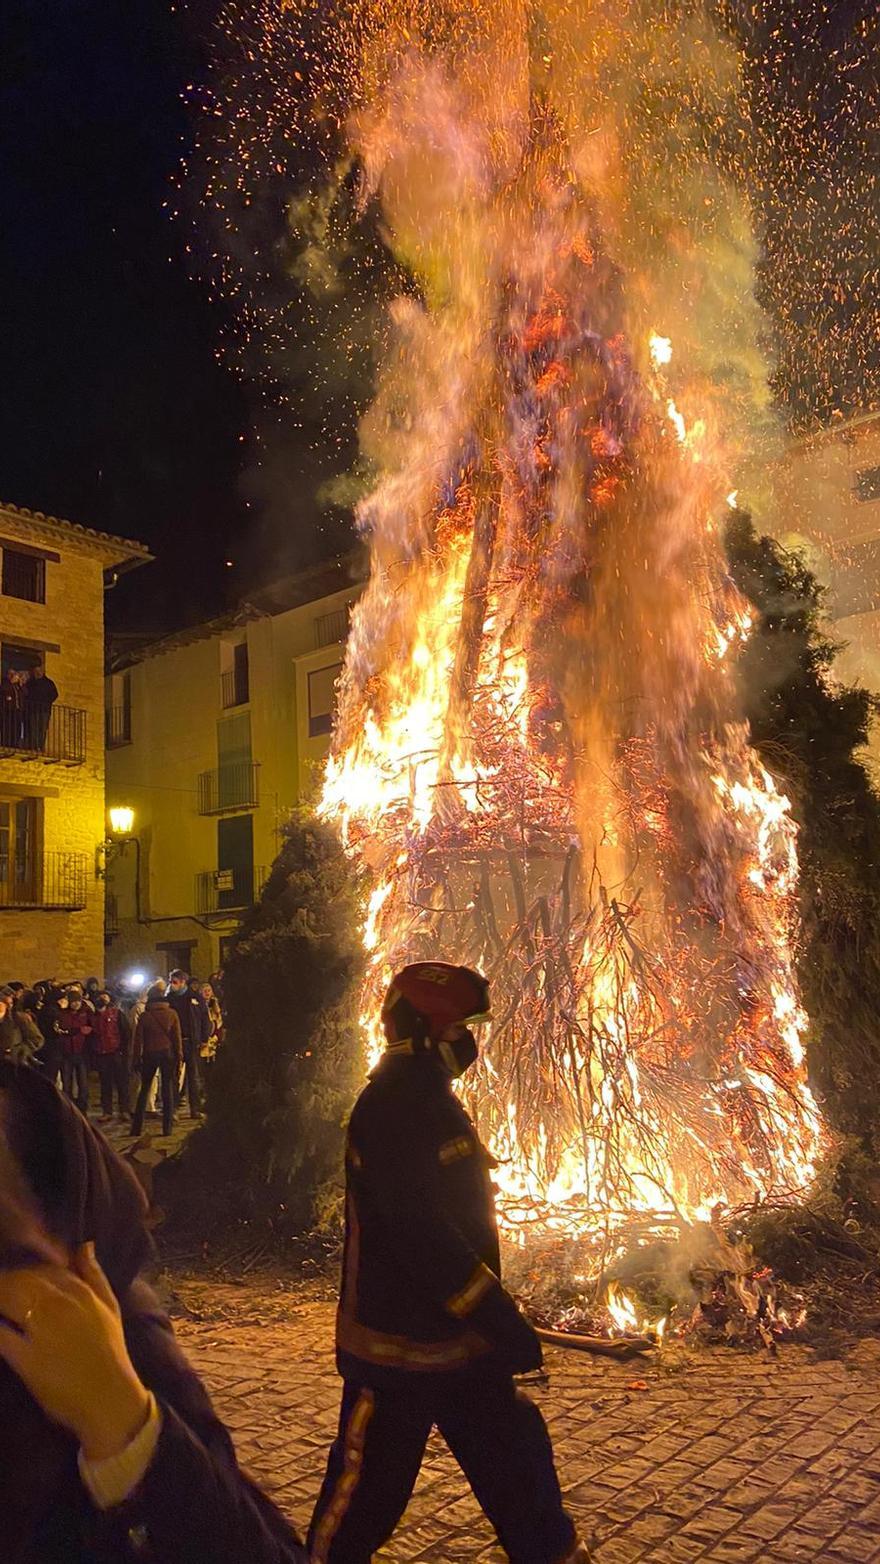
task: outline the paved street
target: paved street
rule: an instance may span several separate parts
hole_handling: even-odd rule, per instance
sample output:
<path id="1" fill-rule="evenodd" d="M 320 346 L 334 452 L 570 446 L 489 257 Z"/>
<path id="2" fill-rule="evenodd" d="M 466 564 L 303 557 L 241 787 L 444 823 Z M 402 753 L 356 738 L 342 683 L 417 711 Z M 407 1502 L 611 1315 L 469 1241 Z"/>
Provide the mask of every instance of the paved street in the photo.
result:
<path id="1" fill-rule="evenodd" d="M 673 1345 L 667 1357 L 623 1365 L 570 1352 L 548 1352 L 549 1384 L 533 1389 L 551 1428 L 568 1505 L 601 1564 L 691 1561 L 857 1561 L 880 1560 L 880 1343 L 867 1342 L 846 1362 L 816 1362 L 806 1348 L 786 1347 L 777 1359 L 716 1349 L 687 1355 Z M 176 1328 L 235 1436 L 240 1457 L 301 1528 L 306 1525 L 336 1421 L 338 1386 L 332 1359 L 333 1305 L 292 1289 L 286 1294 L 255 1286 L 179 1289 L 203 1318 L 177 1318 Z M 431 1445 L 414 1500 L 384 1557 L 388 1564 L 501 1559 L 488 1529 L 440 1441 Z"/>

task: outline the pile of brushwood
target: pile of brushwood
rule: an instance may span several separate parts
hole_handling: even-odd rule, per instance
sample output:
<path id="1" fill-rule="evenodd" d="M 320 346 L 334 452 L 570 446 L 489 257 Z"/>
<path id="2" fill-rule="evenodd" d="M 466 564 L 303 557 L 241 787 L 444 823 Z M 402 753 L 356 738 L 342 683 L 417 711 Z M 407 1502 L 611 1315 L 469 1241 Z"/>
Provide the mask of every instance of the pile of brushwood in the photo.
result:
<path id="1" fill-rule="evenodd" d="M 747 1244 L 771 1274 L 777 1294 L 797 1297 L 803 1319 L 796 1334 L 823 1355 L 837 1356 L 858 1338 L 880 1333 L 880 1173 L 873 1158 L 865 1154 L 857 1141 L 850 1139 L 838 1144 L 819 1174 L 815 1185 L 804 1202 L 771 1204 L 739 1213 L 730 1226 L 731 1237 Z"/>
<path id="2" fill-rule="evenodd" d="M 831 675 L 837 647 L 825 628 L 821 588 L 801 560 L 755 532 L 747 515 L 732 516 L 726 540 L 731 577 L 753 606 L 756 621 L 738 667 L 753 742 L 780 787 L 789 795 L 799 829 L 801 930 L 798 977 L 810 1022 L 807 1057 L 811 1083 L 839 1146 L 810 1205 L 744 1215 L 738 1232 L 752 1243 L 759 1259 L 799 1286 L 806 1277 L 826 1276 L 826 1305 L 815 1307 L 814 1318 L 832 1316 L 848 1290 L 860 1288 L 874 1298 L 880 1240 L 880 1213 L 868 1172 L 880 1150 L 880 802 L 861 758 L 877 702 L 867 691 L 840 686 Z M 339 1206 L 344 1120 L 363 1074 L 355 1003 L 363 961 L 358 932 L 363 916 L 351 870 L 334 832 L 304 812 L 293 817 L 259 905 L 247 915 L 225 970 L 223 989 L 228 1031 L 209 1080 L 206 1126 L 193 1135 L 176 1167 L 161 1171 L 159 1194 L 172 1225 L 226 1243 L 231 1229 L 247 1229 L 252 1248 L 307 1231 Z"/>
<path id="3" fill-rule="evenodd" d="M 350 869 L 335 832 L 304 812 L 296 812 L 285 830 L 283 844 L 258 905 L 246 915 L 222 975 L 226 1035 L 208 1075 L 205 1124 L 189 1138 L 182 1156 L 159 1171 L 156 1195 L 167 1214 L 162 1243 L 172 1249 L 196 1235 L 208 1246 L 227 1249 L 231 1238 L 256 1261 L 289 1247 L 292 1260 L 302 1249 L 291 1240 L 319 1224 L 340 1200 L 344 1123 L 364 1069 L 355 1005 L 363 959 L 359 933 L 362 916 Z"/>
<path id="4" fill-rule="evenodd" d="M 821 586 L 800 558 L 755 531 L 747 514 L 734 513 L 725 538 L 731 576 L 754 610 L 753 629 L 738 663 L 743 708 L 749 720 L 751 740 L 781 790 L 788 794 L 799 830 L 800 885 L 799 984 L 810 1022 L 807 1044 L 808 1077 L 834 1139 L 814 1186 L 803 1201 L 770 1203 L 736 1212 L 715 1236 L 702 1227 L 673 1241 L 640 1246 L 609 1268 L 605 1280 L 617 1278 L 645 1315 L 671 1314 L 674 1329 L 688 1323 L 695 1338 L 758 1346 L 766 1343 L 746 1308 L 730 1307 L 738 1292 L 767 1299 L 773 1334 L 796 1337 L 829 1354 L 841 1351 L 855 1338 L 880 1331 L 880 801 L 863 758 L 878 699 L 864 689 L 844 686 L 832 676 L 839 645 L 828 632 Z M 576 1279 L 591 1267 L 575 1241 L 547 1256 L 512 1257 L 511 1277 L 526 1305 L 538 1321 L 579 1331 L 602 1328 L 601 1286 L 584 1289 Z"/>

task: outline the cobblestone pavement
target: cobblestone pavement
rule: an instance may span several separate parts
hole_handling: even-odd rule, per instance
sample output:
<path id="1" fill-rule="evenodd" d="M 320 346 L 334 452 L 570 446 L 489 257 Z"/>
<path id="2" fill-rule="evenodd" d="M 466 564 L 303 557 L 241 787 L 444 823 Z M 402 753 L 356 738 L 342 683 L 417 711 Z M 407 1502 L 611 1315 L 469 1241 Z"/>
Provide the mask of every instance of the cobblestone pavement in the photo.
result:
<path id="1" fill-rule="evenodd" d="M 630 1564 L 634 1561 L 766 1561 L 827 1560 L 832 1564 L 880 1559 L 880 1343 L 868 1342 L 846 1362 L 816 1362 L 805 1348 L 783 1348 L 779 1357 L 740 1355 L 722 1349 L 686 1354 L 674 1347 L 660 1360 L 621 1364 L 568 1351 L 547 1352 L 548 1384 L 529 1387 L 550 1425 L 567 1505 L 600 1564 Z M 304 1530 L 335 1429 L 339 1389 L 332 1358 L 333 1305 L 293 1292 L 285 1302 L 218 1320 L 182 1318 L 175 1327 L 233 1433 L 241 1459 Z M 433 1439 L 415 1496 L 383 1558 L 388 1564 L 503 1559 L 443 1442 Z"/>

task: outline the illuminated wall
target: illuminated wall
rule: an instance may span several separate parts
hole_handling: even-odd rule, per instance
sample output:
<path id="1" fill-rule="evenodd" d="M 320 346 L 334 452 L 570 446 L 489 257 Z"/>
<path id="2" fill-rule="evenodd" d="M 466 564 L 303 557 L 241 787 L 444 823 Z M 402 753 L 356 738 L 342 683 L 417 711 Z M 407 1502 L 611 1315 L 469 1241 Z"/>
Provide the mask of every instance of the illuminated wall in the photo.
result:
<path id="1" fill-rule="evenodd" d="M 129 703 L 128 736 L 107 752 L 108 802 L 131 805 L 135 812 L 133 835 L 139 844 L 140 882 L 138 895 L 138 852 L 133 842 L 121 850 L 110 868 L 117 924 L 106 957 L 107 973 L 120 978 L 133 971 L 162 976 L 176 963 L 205 976 L 222 963 L 224 947 L 277 854 L 281 827 L 295 801 L 309 797 L 329 741 L 335 679 L 340 667 L 349 609 L 360 589 L 345 561 L 281 584 L 232 615 L 154 643 L 107 681 L 108 707 Z M 328 592 L 334 578 L 346 584 Z"/>
<path id="2" fill-rule="evenodd" d="M 41 658 L 60 695 L 45 734 L 27 731 L 15 716 L 0 717 L 0 978 L 29 982 L 45 976 L 68 978 L 102 974 L 104 957 L 104 883 L 101 877 L 101 845 L 105 836 L 104 761 L 104 571 L 150 558 L 142 545 L 12 507 L 0 507 L 0 652 L 4 671 Z"/>
<path id="3" fill-rule="evenodd" d="M 774 470 L 775 513 L 779 519 L 778 533 L 783 541 L 799 547 L 828 589 L 828 608 L 840 639 L 846 643 L 836 666 L 842 680 L 859 682 L 880 693 L 880 414 L 871 414 L 828 428 L 793 444 Z M 871 744 L 875 767 L 880 759 L 880 735 Z"/>

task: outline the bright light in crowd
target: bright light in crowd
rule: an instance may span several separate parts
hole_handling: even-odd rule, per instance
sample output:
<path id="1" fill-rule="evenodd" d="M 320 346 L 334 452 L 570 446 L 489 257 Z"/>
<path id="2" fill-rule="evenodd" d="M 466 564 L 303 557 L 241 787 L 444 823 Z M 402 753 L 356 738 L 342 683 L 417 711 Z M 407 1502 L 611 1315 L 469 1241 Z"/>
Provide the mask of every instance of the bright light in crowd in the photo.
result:
<path id="1" fill-rule="evenodd" d="M 667 365 L 671 361 L 672 353 L 672 346 L 671 339 L 656 334 L 652 334 L 649 341 L 650 352 L 653 363 L 658 367 Z"/>
<path id="2" fill-rule="evenodd" d="M 139 971 L 135 971 L 128 974 L 126 981 L 128 987 L 132 989 L 140 989 L 145 984 L 145 974 Z"/>
<path id="3" fill-rule="evenodd" d="M 109 812 L 110 816 L 111 828 L 114 834 L 127 835 L 131 833 L 134 821 L 134 812 L 132 808 L 125 806 L 116 806 L 111 808 Z"/>

